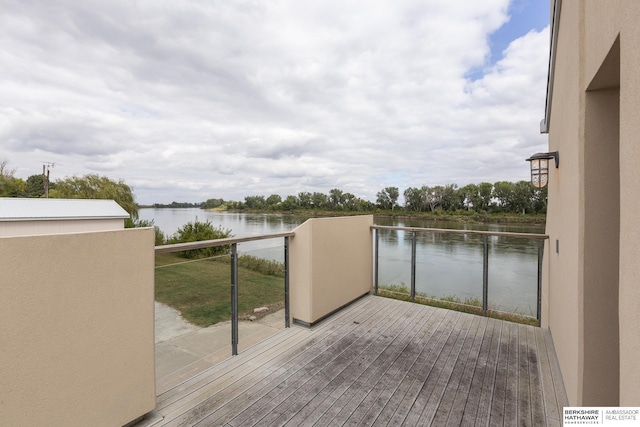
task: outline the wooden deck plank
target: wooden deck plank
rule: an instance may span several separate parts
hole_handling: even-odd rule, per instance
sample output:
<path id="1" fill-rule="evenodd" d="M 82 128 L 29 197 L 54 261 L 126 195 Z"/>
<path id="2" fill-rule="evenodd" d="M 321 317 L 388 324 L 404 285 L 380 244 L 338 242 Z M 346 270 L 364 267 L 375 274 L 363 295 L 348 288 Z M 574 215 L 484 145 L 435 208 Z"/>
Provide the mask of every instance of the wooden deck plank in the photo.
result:
<path id="1" fill-rule="evenodd" d="M 560 409 L 559 413 L 562 414 L 562 408 L 570 405 L 563 382 L 559 364 L 555 351 L 551 331 L 547 330 L 545 333 L 545 340 L 550 362 L 551 370 L 554 383 L 554 388 L 556 391 L 557 402 Z"/>
<path id="2" fill-rule="evenodd" d="M 399 336 L 386 348 L 379 355 L 367 369 L 350 387 L 351 396 L 347 404 L 332 422 L 340 424 L 354 425 L 364 416 L 379 393 L 389 385 L 391 375 L 398 375 L 399 371 L 404 371 L 407 357 L 411 358 L 411 351 L 407 349 L 412 342 L 420 343 L 428 331 L 427 325 L 434 311 L 426 308 L 420 312 L 420 322 L 408 325 L 407 332 Z"/>
<path id="3" fill-rule="evenodd" d="M 449 359 L 451 353 L 455 351 L 456 344 L 461 333 L 463 331 L 468 319 L 465 315 L 460 314 L 456 323 L 451 327 L 452 331 L 444 345 L 434 361 L 429 373 L 425 378 L 419 379 L 419 391 L 415 396 L 411 405 L 407 413 L 403 417 L 402 424 L 409 425 L 418 425 L 418 422 L 425 408 L 430 401 L 431 394 L 434 392 Z M 391 423 L 395 424 L 393 418 Z"/>
<path id="4" fill-rule="evenodd" d="M 304 406 L 305 394 L 307 400 L 316 395 L 340 373 L 351 370 L 345 368 L 350 360 L 358 360 L 358 365 L 367 365 L 366 358 L 379 353 L 380 349 L 389 347 L 397 337 L 403 334 L 408 325 L 418 317 L 418 312 L 409 310 L 410 317 L 406 317 L 404 312 L 394 319 L 387 322 L 388 326 L 384 331 L 373 327 L 364 340 L 354 336 L 343 349 L 343 350 L 329 366 L 340 369 L 321 369 L 311 378 L 304 376 L 300 378 L 300 382 L 292 385 L 291 389 L 281 391 L 273 403 L 267 409 L 269 413 L 263 418 L 259 420 L 252 418 L 246 421 L 241 420 L 239 425 L 250 425 L 259 421 L 261 425 L 283 424 Z M 299 398 L 287 398 L 296 392 L 300 393 Z"/>
<path id="5" fill-rule="evenodd" d="M 488 390 L 491 394 L 491 398 L 489 402 L 490 406 L 486 406 L 487 420 L 481 417 L 482 404 L 479 410 L 476 425 L 487 426 L 498 426 L 504 424 L 507 399 L 514 399 L 513 395 L 507 396 L 509 381 L 517 381 L 517 378 L 510 376 L 510 359 L 511 353 L 510 348 L 510 344 L 512 329 L 511 325 L 503 323 L 498 345 L 498 356 L 495 373 L 494 387 Z M 511 375 L 513 375 L 513 369 L 511 369 Z M 510 416 L 516 416 L 513 412 Z"/>
<path id="6" fill-rule="evenodd" d="M 473 371 L 469 390 L 466 396 L 462 395 L 456 398 L 457 402 L 454 402 L 456 409 L 452 416 L 454 420 L 458 418 L 457 413 L 462 406 L 464 399 L 464 407 L 462 411 L 460 422 L 463 425 L 473 425 L 474 423 L 482 401 L 489 389 L 493 391 L 493 383 L 489 377 L 493 380 L 495 363 L 497 356 L 491 357 L 492 353 L 498 353 L 493 351 L 496 347 L 500 331 L 499 324 L 491 319 L 486 319 L 486 324 L 478 352 L 477 363 Z"/>
<path id="7" fill-rule="evenodd" d="M 546 418 L 556 419 L 559 420 L 559 415 L 557 405 L 557 401 L 553 384 L 553 380 L 545 341 L 544 332 L 541 328 L 535 331 L 535 337 L 538 354 L 540 362 L 540 369 L 541 383 L 543 398 L 543 404 Z"/>
<path id="8" fill-rule="evenodd" d="M 262 425 L 483 425 L 560 425 L 560 414 L 566 398 L 550 334 L 538 328 L 377 297 L 369 296 L 344 309 L 310 330 L 296 327 L 286 330 L 159 396 L 157 413 L 164 418 L 157 426 Z"/>
<path id="9" fill-rule="evenodd" d="M 452 347 L 451 352 L 443 364 L 443 368 L 433 389 L 421 414 L 417 425 L 428 425 L 432 425 L 437 410 L 442 400 L 449 385 L 453 385 L 456 380 L 452 381 L 459 358 L 471 327 L 476 322 L 472 322 L 474 316 L 470 315 L 465 315 L 457 339 Z"/>
<path id="10" fill-rule="evenodd" d="M 467 360 L 461 377 L 459 386 L 451 403 L 451 407 L 447 418 L 444 423 L 447 425 L 461 425 L 464 412 L 470 399 L 475 399 L 475 409 L 477 409 L 477 397 L 480 393 L 473 393 L 472 385 L 475 372 L 480 371 L 484 372 L 486 365 L 486 354 L 481 353 L 482 344 L 486 341 L 490 341 L 492 331 L 487 329 L 488 323 L 488 319 L 485 318 L 478 322 L 478 327 L 467 356 Z M 485 340 L 487 333 L 490 339 Z M 470 409 L 474 402 L 471 402 Z M 479 392 L 481 387 L 477 387 Z"/>
<path id="11" fill-rule="evenodd" d="M 461 349 L 455 361 L 451 375 L 440 400 L 435 410 L 431 423 L 435 425 L 454 425 L 448 423 L 449 416 L 454 408 L 454 402 L 459 390 L 462 391 L 461 387 L 465 387 L 463 377 L 466 369 L 471 369 L 470 366 L 475 367 L 477 357 L 471 357 L 470 353 L 476 339 L 477 332 L 482 322 L 471 322 L 471 325 L 465 338 Z"/>
<path id="12" fill-rule="evenodd" d="M 488 320 L 493 326 L 493 332 L 488 351 L 487 362 L 482 380 L 481 390 L 477 410 L 470 410 L 468 418 L 466 412 L 463 418 L 463 425 L 476 425 L 489 426 L 490 417 L 490 413 L 496 391 L 496 387 L 498 374 L 501 346 L 501 341 L 503 338 L 503 329 L 504 323 L 495 319 Z M 502 384 L 502 390 L 503 398 L 502 403 L 504 403 L 504 384 Z"/>
<path id="13" fill-rule="evenodd" d="M 447 312 L 444 322 L 441 323 L 441 327 L 431 347 L 428 352 L 423 352 L 424 356 L 420 368 L 415 372 L 410 372 L 405 378 L 390 402 L 379 416 L 381 422 L 388 418 L 388 425 L 400 425 L 405 419 L 415 402 L 422 388 L 425 381 L 433 369 L 436 361 L 448 342 L 454 330 L 455 324 L 461 317 L 460 313 L 452 312 Z M 399 401 L 393 401 L 396 396 L 402 397 Z M 381 424 L 378 421 L 374 424 Z"/>
<path id="14" fill-rule="evenodd" d="M 164 393 L 158 397 L 158 405 L 160 408 L 174 402 L 174 396 L 181 398 L 193 390 L 197 390 L 218 374 L 223 375 L 228 374 L 229 366 L 234 364 L 233 359 L 229 359 L 214 367 L 213 367 L 169 391 Z M 373 302 L 367 299 L 363 299 L 354 303 L 350 308 L 335 315 L 334 322 L 339 322 L 345 316 L 353 317 L 357 316 L 367 309 Z M 279 346 L 279 343 L 274 343 L 267 339 L 243 353 L 243 356 L 259 354 L 263 349 L 269 350 Z M 299 333 L 309 333 L 311 330 L 300 328 L 292 328 L 275 335 L 280 336 L 290 337 L 292 331 Z M 338 328 L 338 323 L 328 322 L 316 328 L 316 332 L 321 332 L 326 328 Z M 313 340 L 307 344 L 312 345 Z"/>
<path id="15" fill-rule="evenodd" d="M 518 325 L 512 324 L 508 324 L 507 328 L 509 332 L 508 339 L 508 356 L 506 376 L 506 385 L 503 417 L 500 421 L 500 425 L 506 426 L 515 422 L 518 418 L 518 393 L 520 378 L 519 362 Z M 496 425 L 498 425 L 498 419 L 496 419 Z"/>
<path id="16" fill-rule="evenodd" d="M 361 393 L 366 393 L 369 386 L 367 382 L 373 373 L 382 375 L 389 366 L 384 366 L 390 355 L 398 346 L 398 342 L 402 342 L 411 331 L 417 331 L 416 325 L 424 310 L 414 312 L 415 316 L 401 318 L 397 323 L 399 327 L 391 334 L 382 334 L 373 347 L 360 359 L 356 360 L 337 377 L 328 384 L 322 392 L 329 395 L 338 401 L 327 410 L 317 422 L 322 425 L 330 422 L 344 410 L 351 407 L 354 394 Z"/>
<path id="17" fill-rule="evenodd" d="M 518 325 L 517 329 L 518 337 L 518 375 L 517 400 L 518 426 L 528 427 L 532 425 L 532 418 L 530 405 L 531 399 L 531 391 L 530 386 L 527 330 L 525 325 Z"/>
<path id="18" fill-rule="evenodd" d="M 287 364 L 281 376 L 267 378 L 250 392 L 246 393 L 239 399 L 234 399 L 229 406 L 218 413 L 223 417 L 216 420 L 216 423 L 228 422 L 238 414 L 233 411 L 236 408 L 247 408 L 254 405 L 256 401 L 263 398 L 270 392 L 272 396 L 285 386 L 282 383 L 288 380 L 290 382 L 294 380 L 289 378 L 302 368 L 306 362 L 311 361 L 328 347 L 326 343 L 336 344 L 336 339 L 344 340 L 348 335 L 351 328 L 356 328 L 358 324 L 367 326 L 369 318 L 367 312 L 361 312 L 358 316 L 341 319 L 338 325 L 343 324 L 349 327 L 339 327 L 335 331 L 340 331 L 344 333 L 343 335 L 329 335 L 329 339 L 324 341 L 324 345 L 317 345 L 307 350 L 307 355 L 303 354 L 298 358 L 296 364 Z M 390 304 L 389 306 L 376 308 L 375 312 L 378 318 L 384 319 L 386 315 L 391 316 L 394 314 L 394 307 Z M 207 418 L 211 421 L 212 415 Z"/>
<path id="19" fill-rule="evenodd" d="M 415 368 L 420 357 L 428 346 L 444 317 L 444 313 L 439 310 L 431 310 L 427 325 L 423 329 L 422 333 L 416 337 L 402 353 L 392 368 L 388 370 L 372 391 L 367 396 L 351 418 L 349 422 L 357 422 L 363 425 L 372 425 L 376 420 L 387 404 L 399 388 L 405 378 L 411 370 Z"/>
<path id="20" fill-rule="evenodd" d="M 265 364 L 262 371 L 268 368 L 273 370 L 268 372 L 263 372 L 263 378 L 246 378 L 248 390 L 241 394 L 240 400 L 236 396 L 220 393 L 207 397 L 205 401 L 201 402 L 197 409 L 193 405 L 185 411 L 184 407 L 188 407 L 189 402 L 183 403 L 183 408 L 177 409 L 166 418 L 172 420 L 173 425 L 187 425 L 198 421 L 200 416 L 208 411 L 207 417 L 211 418 L 214 413 L 221 415 L 231 414 L 235 416 L 234 410 L 245 405 L 257 395 L 261 396 L 265 393 L 272 390 L 271 384 L 278 378 L 287 378 L 301 366 L 302 361 L 312 358 L 317 349 L 333 345 L 335 340 L 341 339 L 348 334 L 351 328 L 357 327 L 353 319 L 366 320 L 378 313 L 384 313 L 386 309 L 369 310 L 373 307 L 368 303 L 359 304 L 346 316 L 339 316 L 316 330 L 307 341 L 298 346 L 295 350 L 288 353 L 282 353 L 283 357 Z M 239 356 L 244 361 L 250 360 L 250 353 Z M 289 369 L 280 368 L 285 364 Z M 238 364 L 236 359 L 234 363 Z"/>
<path id="21" fill-rule="evenodd" d="M 318 405 L 312 412 L 307 411 L 296 414 L 288 423 L 292 425 L 297 425 L 301 423 L 308 424 L 315 422 L 322 417 L 327 410 L 336 399 L 334 396 L 328 396 L 332 399 L 327 399 L 320 405 Z M 345 382 L 347 372 L 355 379 L 354 373 L 357 369 L 363 363 L 359 360 L 351 363 L 341 374 L 341 382 Z M 432 316 L 438 316 L 438 312 L 434 310 L 425 310 L 423 322 L 427 323 L 430 322 Z M 412 342 L 414 344 L 422 339 L 428 332 L 430 328 L 424 327 L 421 330 L 421 335 L 414 339 Z M 322 395 L 327 395 L 335 390 L 335 385 L 332 387 L 327 386 L 321 391 Z M 399 363 L 394 363 L 391 368 L 399 369 Z M 329 384 L 338 384 L 340 382 L 334 380 Z M 389 371 L 384 374 L 383 378 L 387 377 Z"/>
<path id="22" fill-rule="evenodd" d="M 388 424 L 396 412 L 403 414 L 402 419 L 413 403 L 413 399 L 407 395 L 413 389 L 416 395 L 419 392 L 420 386 L 418 379 L 423 377 L 425 372 L 431 369 L 430 359 L 430 355 L 439 351 L 446 341 L 449 335 L 444 333 L 448 325 L 451 325 L 454 317 L 450 311 L 444 310 L 439 310 L 441 315 L 434 319 L 434 331 L 431 335 L 431 339 L 423 347 L 414 364 L 404 377 L 400 379 L 400 383 L 392 394 L 387 402 L 381 402 L 382 409 L 375 420 L 373 425 L 383 426 Z"/>
<path id="23" fill-rule="evenodd" d="M 328 346 L 314 346 L 310 351 L 308 356 L 298 359 L 300 363 L 296 365 L 288 364 L 286 370 L 287 376 L 280 378 L 271 378 L 270 383 L 261 390 L 260 397 L 262 404 L 266 404 L 284 388 L 295 380 L 299 369 L 307 369 L 301 373 L 309 377 L 309 366 L 304 366 L 310 362 L 314 362 L 315 358 L 321 355 Z M 393 305 L 375 310 L 376 315 L 369 318 L 363 313 L 356 317 L 358 320 L 351 318 L 344 320 L 350 328 L 355 328 L 359 325 L 364 325 L 359 329 L 364 330 L 374 329 L 371 325 L 375 325 L 376 321 L 384 320 L 386 316 L 392 316 Z M 337 351 L 340 347 L 341 343 L 352 341 L 349 335 L 350 331 L 347 331 L 336 344 L 336 337 L 330 340 L 333 347 L 332 351 Z M 247 395 L 243 401 L 238 401 L 234 402 L 235 406 L 242 405 L 245 407 L 253 406 L 254 409 L 259 407 L 251 395 Z M 326 363 L 329 360 L 319 359 L 320 364 Z M 327 357 L 330 353 L 327 352 L 323 357 Z M 338 362 L 334 366 L 341 366 Z M 367 340 L 366 336 L 361 338 Z M 344 332 L 345 328 L 340 328 Z M 375 331 L 370 333 L 375 335 Z M 295 368 L 295 372 L 291 370 Z"/>
<path id="24" fill-rule="evenodd" d="M 536 342 L 535 334 L 536 332 L 534 327 L 527 327 L 528 356 L 529 366 L 530 390 L 530 404 L 532 420 L 532 425 L 537 426 L 544 425 L 546 419 L 543 401 L 543 393 L 541 381 L 541 374 L 540 359 Z"/>

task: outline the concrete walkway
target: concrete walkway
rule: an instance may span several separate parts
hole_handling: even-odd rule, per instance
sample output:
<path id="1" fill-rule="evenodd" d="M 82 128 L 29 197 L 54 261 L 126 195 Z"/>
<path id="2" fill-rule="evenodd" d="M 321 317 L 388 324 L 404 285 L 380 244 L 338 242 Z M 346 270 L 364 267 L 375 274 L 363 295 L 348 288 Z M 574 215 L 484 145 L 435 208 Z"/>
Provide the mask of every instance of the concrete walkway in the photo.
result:
<path id="1" fill-rule="evenodd" d="M 155 314 L 156 324 L 156 391 L 158 395 L 230 357 L 231 357 L 231 327 L 230 322 L 223 322 L 204 328 L 190 324 L 181 317 L 179 312 L 163 304 L 156 302 L 156 310 Z M 284 328 L 284 310 L 280 310 L 255 321 L 240 321 L 238 326 L 239 334 L 239 352 L 265 339 Z"/>

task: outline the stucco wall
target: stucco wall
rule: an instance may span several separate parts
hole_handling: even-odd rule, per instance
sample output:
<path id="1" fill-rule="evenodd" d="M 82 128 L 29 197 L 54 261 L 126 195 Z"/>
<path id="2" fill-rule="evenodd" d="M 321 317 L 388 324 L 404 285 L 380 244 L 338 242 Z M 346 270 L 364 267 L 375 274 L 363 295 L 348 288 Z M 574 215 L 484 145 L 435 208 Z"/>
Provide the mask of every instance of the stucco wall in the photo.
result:
<path id="1" fill-rule="evenodd" d="M 636 331 L 640 322 L 640 251 L 637 243 L 640 239 L 640 226 L 636 218 L 640 209 L 640 171 L 637 166 L 640 156 L 640 113 L 640 52 L 637 48 L 640 42 L 640 2 L 633 0 L 564 0 L 562 6 L 548 148 L 560 151 L 561 165 L 556 176 L 550 180 L 547 232 L 551 236 L 545 292 L 549 314 L 548 325 L 552 332 L 569 400 L 573 404 L 640 406 L 640 393 L 636 385 L 640 383 L 640 334 Z M 619 402 L 610 402 L 614 387 L 619 387 Z M 553 250 L 557 238 L 560 244 L 559 255 Z"/>
<path id="2" fill-rule="evenodd" d="M 373 215 L 347 217 L 310 219 L 294 230 L 296 236 L 291 239 L 290 253 L 291 273 L 291 314 L 294 319 L 311 324 L 344 305 L 371 291 L 373 266 L 372 257 L 372 234 L 370 228 L 373 224 Z"/>
<path id="3" fill-rule="evenodd" d="M 560 168 L 551 167 L 548 191 L 548 204 L 546 232 L 549 236 L 549 243 L 545 255 L 545 266 L 548 261 L 548 274 L 543 281 L 544 304 L 548 309 L 548 317 L 543 317 L 544 326 L 548 326 L 551 330 L 569 401 L 576 402 L 579 394 L 579 364 L 581 341 L 580 336 L 579 273 L 581 262 L 579 243 L 579 223 L 581 206 L 579 172 L 581 165 L 578 145 L 580 118 L 577 113 L 580 107 L 580 87 L 577 78 L 579 74 L 579 35 L 577 31 L 579 19 L 579 5 L 575 2 L 563 2 L 563 12 L 560 25 L 561 37 L 558 42 L 557 57 L 563 59 L 557 63 L 549 133 L 549 150 L 560 152 Z"/>
<path id="4" fill-rule="evenodd" d="M 0 238 L 0 258 L 3 266 L 0 278 L 0 395 L 0 425 L 121 426 L 155 408 L 154 339 L 154 229 L 147 228 L 102 232 Z"/>

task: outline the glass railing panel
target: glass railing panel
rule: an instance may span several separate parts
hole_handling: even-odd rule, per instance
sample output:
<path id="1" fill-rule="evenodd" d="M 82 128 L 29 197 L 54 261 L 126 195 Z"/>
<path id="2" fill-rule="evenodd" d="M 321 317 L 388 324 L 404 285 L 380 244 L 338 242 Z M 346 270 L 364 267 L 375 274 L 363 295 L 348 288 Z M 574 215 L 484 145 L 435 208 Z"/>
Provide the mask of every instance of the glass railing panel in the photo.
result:
<path id="1" fill-rule="evenodd" d="M 240 352 L 284 329 L 285 325 L 285 304 L 284 279 L 285 275 L 284 260 L 284 246 L 282 238 L 238 243 L 238 330 L 239 339 L 238 346 Z"/>
<path id="2" fill-rule="evenodd" d="M 411 231 L 400 230 L 378 229 L 378 295 L 395 297 L 402 299 L 408 299 L 410 295 L 411 277 L 411 246 L 404 243 L 406 239 L 411 239 Z"/>
<path id="3" fill-rule="evenodd" d="M 433 301 L 433 305 L 476 313 L 482 306 L 483 239 L 479 236 L 469 235 L 417 232 L 416 237 L 416 299 L 422 299 L 426 298 Z"/>
<path id="4" fill-rule="evenodd" d="M 161 393 L 231 356 L 231 329 L 230 266 L 228 248 L 219 247 L 193 251 L 156 254 L 155 283 L 156 313 L 156 364 L 157 394 Z"/>
<path id="5" fill-rule="evenodd" d="M 499 236 L 489 236 L 489 271 L 488 308 L 497 317 L 529 323 L 536 325 L 537 305 L 538 246 L 540 241 L 531 239 Z"/>

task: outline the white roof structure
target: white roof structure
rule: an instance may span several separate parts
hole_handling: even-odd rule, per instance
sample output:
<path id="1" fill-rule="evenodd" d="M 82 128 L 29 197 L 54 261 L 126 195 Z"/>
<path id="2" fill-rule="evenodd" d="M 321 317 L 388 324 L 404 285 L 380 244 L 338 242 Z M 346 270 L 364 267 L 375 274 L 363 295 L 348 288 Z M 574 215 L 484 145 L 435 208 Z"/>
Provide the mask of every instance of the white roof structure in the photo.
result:
<path id="1" fill-rule="evenodd" d="M 36 221 L 69 220 L 108 219 L 125 219 L 130 216 L 122 207 L 112 200 L 62 199 L 40 198 L 0 198 L 0 221 Z"/>

